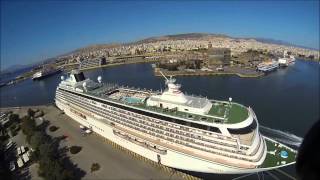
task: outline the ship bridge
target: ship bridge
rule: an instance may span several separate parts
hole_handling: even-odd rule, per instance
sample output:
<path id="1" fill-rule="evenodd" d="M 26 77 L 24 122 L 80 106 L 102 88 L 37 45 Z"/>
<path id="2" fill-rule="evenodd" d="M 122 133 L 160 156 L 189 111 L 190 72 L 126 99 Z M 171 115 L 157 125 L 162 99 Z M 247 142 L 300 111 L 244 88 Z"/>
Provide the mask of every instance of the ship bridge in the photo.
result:
<path id="1" fill-rule="evenodd" d="M 181 85 L 179 84 L 175 84 L 176 80 L 171 77 L 168 79 L 163 75 L 166 79 L 166 84 L 168 88 L 161 94 L 159 95 L 154 95 L 150 97 L 147 101 L 147 106 L 156 106 L 162 108 L 175 109 L 178 111 L 190 113 L 197 114 L 201 115 L 208 114 L 212 106 L 212 103 L 206 98 L 205 98 L 190 96 L 185 95 L 184 93 L 180 91 Z"/>

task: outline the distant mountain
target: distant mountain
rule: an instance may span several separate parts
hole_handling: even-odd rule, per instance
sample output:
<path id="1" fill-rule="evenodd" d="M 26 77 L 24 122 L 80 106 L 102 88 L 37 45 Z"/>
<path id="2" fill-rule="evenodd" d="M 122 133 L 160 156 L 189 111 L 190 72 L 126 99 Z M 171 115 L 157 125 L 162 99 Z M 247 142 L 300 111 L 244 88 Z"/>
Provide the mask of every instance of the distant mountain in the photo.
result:
<path id="1" fill-rule="evenodd" d="M 304 46 L 294 44 L 294 43 L 287 42 L 282 40 L 277 40 L 269 38 L 247 38 L 250 39 L 254 39 L 259 42 L 271 44 L 282 45 L 287 46 L 291 46 L 301 48 L 312 50 L 320 50 L 318 49 L 312 48 Z"/>
<path id="2" fill-rule="evenodd" d="M 7 68 L 3 70 L 1 70 L 1 74 L 10 73 L 14 72 L 27 68 L 28 68 L 32 65 L 13 65 L 11 66 L 10 66 Z"/>
<path id="3" fill-rule="evenodd" d="M 114 48 L 118 47 L 122 45 L 135 45 L 145 43 L 150 43 L 159 41 L 172 40 L 176 40 L 191 39 L 189 40 L 196 39 L 202 39 L 216 37 L 226 38 L 239 39 L 253 39 L 260 42 L 265 43 L 283 45 L 288 46 L 292 46 L 310 49 L 312 49 L 313 48 L 309 48 L 301 46 L 300 46 L 290 43 L 284 41 L 271 39 L 267 38 L 253 38 L 233 37 L 223 34 L 205 33 L 184 33 L 180 34 L 176 34 L 160 36 L 157 36 L 143 39 L 129 43 L 125 43 L 121 44 L 120 43 L 102 44 L 97 44 L 77 49 L 71 52 L 63 54 L 64 55 L 56 56 L 59 57 L 66 56 L 71 54 L 78 53 L 90 52 L 90 51 L 103 49 L 108 48 Z"/>
<path id="4" fill-rule="evenodd" d="M 128 44 L 132 44 L 149 43 L 159 41 L 171 40 L 175 40 L 192 39 L 199 39 L 209 37 L 225 37 L 225 38 L 229 37 L 229 36 L 221 34 L 205 33 L 184 33 L 182 34 L 177 34 L 161 36 L 153 37 L 148 38 L 136 41 L 137 42 L 130 43 Z"/>
<path id="5" fill-rule="evenodd" d="M 273 44 L 284 45 L 288 46 L 292 46 L 295 44 L 290 43 L 285 41 L 272 39 L 268 38 L 253 38 L 256 40 L 263 43 Z"/>
<path id="6" fill-rule="evenodd" d="M 32 69 L 37 66 L 41 65 L 42 64 L 51 62 L 51 61 L 55 59 L 54 58 L 50 58 L 42 61 L 36 62 L 30 64 L 20 65 L 15 65 L 9 66 L 9 67 L 2 70 L 1 69 L 0 75 L 7 74 L 15 73 L 20 72 L 25 72 Z"/>
<path id="7" fill-rule="evenodd" d="M 11 66 L 10 66 L 3 71 L 1 71 L 2 73 L 7 72 L 16 71 L 14 70 L 20 69 L 26 67 L 26 65 L 13 65 Z"/>
<path id="8" fill-rule="evenodd" d="M 121 46 L 123 44 L 115 43 L 112 43 L 108 44 L 98 44 L 90 45 L 86 47 L 80 48 L 65 54 L 59 56 L 69 55 L 70 54 L 82 52 L 86 52 L 96 50 L 108 48 L 113 48 Z"/>
<path id="9" fill-rule="evenodd" d="M 251 37 L 234 37 L 227 35 L 223 34 L 205 33 L 185 33 L 183 34 L 178 34 L 161 36 L 153 37 L 148 38 L 136 41 L 137 42 L 128 43 L 128 45 L 133 44 L 145 43 L 149 43 L 158 41 L 173 40 L 192 39 L 201 39 L 213 37 L 231 38 L 234 39 L 248 39 L 246 40 L 252 39 L 256 40 L 256 41 L 264 43 L 282 45 L 287 46 L 291 46 L 308 49 L 313 50 L 319 50 L 317 49 L 298 45 L 281 40 L 277 40 L 269 38 Z"/>

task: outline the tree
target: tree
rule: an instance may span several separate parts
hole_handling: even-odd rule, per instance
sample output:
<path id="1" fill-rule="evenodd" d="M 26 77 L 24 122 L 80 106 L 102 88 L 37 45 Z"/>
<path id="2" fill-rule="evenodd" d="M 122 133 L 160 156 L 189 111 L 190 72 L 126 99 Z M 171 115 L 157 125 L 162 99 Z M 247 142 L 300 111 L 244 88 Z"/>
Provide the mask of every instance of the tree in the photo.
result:
<path id="1" fill-rule="evenodd" d="M 76 154 L 80 152 L 82 148 L 83 147 L 77 146 L 72 146 L 70 149 L 70 153 L 72 154 Z"/>
<path id="2" fill-rule="evenodd" d="M 44 144 L 46 139 L 44 134 L 40 131 L 36 131 L 33 136 L 32 136 L 30 140 L 30 144 L 34 149 L 38 149 L 41 144 Z"/>
<path id="3" fill-rule="evenodd" d="M 76 179 L 75 176 L 74 172 L 69 170 L 66 170 L 65 168 L 61 174 L 61 179 L 64 180 L 71 180 Z"/>
<path id="4" fill-rule="evenodd" d="M 45 158 L 50 158 L 48 159 L 52 158 L 57 157 L 56 150 L 54 146 L 53 145 L 46 142 L 46 143 L 41 144 L 39 147 L 40 158 L 43 160 L 43 159 L 46 160 L 48 160 Z"/>
<path id="5" fill-rule="evenodd" d="M 57 130 L 59 128 L 55 126 L 50 126 L 49 129 L 52 133 L 53 132 Z"/>
<path id="6" fill-rule="evenodd" d="M 29 117 L 33 117 L 35 113 L 30 107 L 27 111 L 27 113 Z"/>
<path id="7" fill-rule="evenodd" d="M 100 165 L 97 163 L 93 163 L 91 167 L 91 173 L 100 169 Z"/>
<path id="8" fill-rule="evenodd" d="M 34 119 L 31 118 L 27 116 L 26 116 L 22 118 L 22 122 L 21 126 L 23 133 L 28 137 L 26 137 L 27 142 L 30 142 L 30 139 L 32 135 L 33 135 L 36 128 Z"/>
<path id="9" fill-rule="evenodd" d="M 19 120 L 19 115 L 17 114 L 10 114 L 9 117 L 10 122 L 15 122 L 19 123 L 20 119 Z"/>

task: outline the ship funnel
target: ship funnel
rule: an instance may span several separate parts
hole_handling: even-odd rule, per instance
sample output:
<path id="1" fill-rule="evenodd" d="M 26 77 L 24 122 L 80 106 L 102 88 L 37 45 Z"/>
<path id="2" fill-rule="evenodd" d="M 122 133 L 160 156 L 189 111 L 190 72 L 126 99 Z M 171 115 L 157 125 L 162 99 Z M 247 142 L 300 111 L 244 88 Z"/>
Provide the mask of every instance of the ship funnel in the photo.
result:
<path id="1" fill-rule="evenodd" d="M 73 81 L 78 82 L 84 81 L 85 80 L 85 76 L 84 76 L 83 72 L 81 72 L 77 70 L 72 70 L 70 76 L 71 74 L 71 76 L 73 80 Z"/>

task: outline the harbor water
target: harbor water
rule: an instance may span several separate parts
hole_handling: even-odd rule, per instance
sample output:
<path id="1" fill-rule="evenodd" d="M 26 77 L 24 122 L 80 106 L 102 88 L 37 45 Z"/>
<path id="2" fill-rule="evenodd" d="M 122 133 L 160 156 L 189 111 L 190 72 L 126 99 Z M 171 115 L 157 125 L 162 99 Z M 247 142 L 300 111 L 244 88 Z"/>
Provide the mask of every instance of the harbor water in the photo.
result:
<path id="1" fill-rule="evenodd" d="M 176 77 L 178 83 L 182 84 L 182 90 L 188 94 L 201 95 L 211 99 L 226 100 L 230 97 L 235 101 L 250 107 L 255 111 L 260 125 L 260 131 L 267 136 L 271 136 L 277 140 L 295 147 L 299 146 L 303 137 L 311 126 L 319 119 L 319 63 L 309 61 L 297 60 L 295 64 L 287 68 L 281 69 L 259 78 L 243 78 L 228 75 L 224 76 L 196 76 Z M 0 107 L 34 105 L 39 105 L 53 103 L 56 88 L 60 80 L 60 76 L 65 74 L 60 73 L 39 81 L 27 80 L 11 86 L 0 87 Z M 157 90 L 164 90 L 165 86 L 163 78 L 154 76 L 152 68 L 150 64 L 130 64 L 86 71 L 85 75 L 91 79 L 96 80 L 98 76 L 102 76 L 102 81 L 143 88 Z M 294 174 L 293 168 L 288 170 L 289 174 Z M 257 179 L 257 175 L 253 179 Z M 243 179 L 251 179 L 249 177 Z"/>

